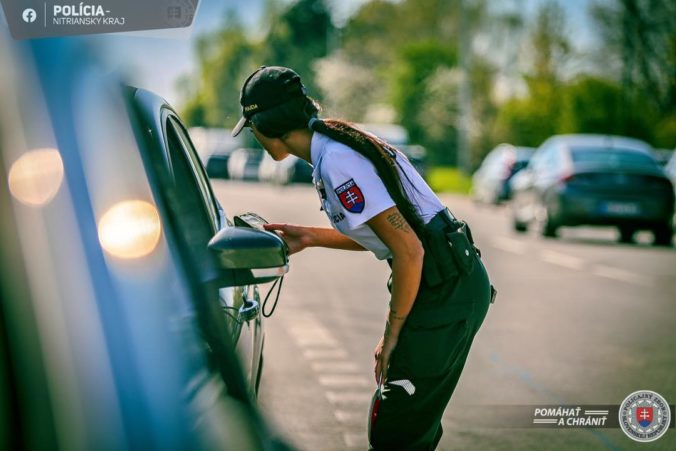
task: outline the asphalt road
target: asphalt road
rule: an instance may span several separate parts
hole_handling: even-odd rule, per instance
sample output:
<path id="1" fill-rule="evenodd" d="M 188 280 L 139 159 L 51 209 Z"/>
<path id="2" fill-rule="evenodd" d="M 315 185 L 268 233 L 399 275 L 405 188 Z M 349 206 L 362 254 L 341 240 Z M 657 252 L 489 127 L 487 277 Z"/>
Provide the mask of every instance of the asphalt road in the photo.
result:
<path id="1" fill-rule="evenodd" d="M 499 296 L 477 336 L 465 370 L 444 417 L 444 433 L 439 450 L 558 449 L 676 449 L 676 428 L 654 443 L 634 443 L 618 429 L 549 429 L 497 427 L 486 423 L 492 405 L 587 404 L 619 404 L 628 394 L 641 389 L 655 390 L 674 405 L 676 395 L 676 250 L 648 246 L 649 234 L 639 234 L 639 245 L 617 244 L 614 229 L 564 229 L 559 240 L 542 239 L 534 232 L 520 236 L 511 231 L 508 211 L 503 208 L 476 207 L 468 199 L 457 196 L 441 196 L 455 215 L 469 222 Z M 273 317 L 266 320 L 265 366 L 260 394 L 260 407 L 292 443 L 304 450 L 366 449 L 366 422 L 368 405 L 373 391 L 373 350 L 383 331 L 388 295 L 385 285 L 389 272 L 388 264 L 376 260 L 370 253 L 309 249 L 291 258 L 291 269 L 285 280 L 279 306 Z M 277 187 L 263 184 L 214 181 L 215 190 L 229 216 L 253 210 L 270 221 L 329 226 L 312 186 Z"/>

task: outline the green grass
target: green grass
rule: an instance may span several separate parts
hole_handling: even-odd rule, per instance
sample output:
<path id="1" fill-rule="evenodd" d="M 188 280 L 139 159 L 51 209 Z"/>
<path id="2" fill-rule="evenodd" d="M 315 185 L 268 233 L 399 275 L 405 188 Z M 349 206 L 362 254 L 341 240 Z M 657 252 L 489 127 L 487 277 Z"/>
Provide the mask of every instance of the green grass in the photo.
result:
<path id="1" fill-rule="evenodd" d="M 471 187 L 471 177 L 462 173 L 458 168 L 439 166 L 429 168 L 427 175 L 427 179 L 430 186 L 435 192 L 451 192 L 465 194 L 469 194 Z"/>

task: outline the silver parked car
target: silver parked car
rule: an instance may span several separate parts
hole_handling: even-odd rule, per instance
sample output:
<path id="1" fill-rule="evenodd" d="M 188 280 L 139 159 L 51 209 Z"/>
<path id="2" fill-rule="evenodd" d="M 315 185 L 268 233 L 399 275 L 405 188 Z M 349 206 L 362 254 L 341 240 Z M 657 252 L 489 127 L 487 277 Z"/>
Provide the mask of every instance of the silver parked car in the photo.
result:
<path id="1" fill-rule="evenodd" d="M 508 144 L 500 144 L 486 155 L 481 165 L 473 175 L 472 188 L 472 197 L 477 202 L 491 204 L 497 204 L 511 199 L 511 187 L 510 182 L 515 175 L 527 165 L 535 149 L 528 147 L 521 147 Z"/>

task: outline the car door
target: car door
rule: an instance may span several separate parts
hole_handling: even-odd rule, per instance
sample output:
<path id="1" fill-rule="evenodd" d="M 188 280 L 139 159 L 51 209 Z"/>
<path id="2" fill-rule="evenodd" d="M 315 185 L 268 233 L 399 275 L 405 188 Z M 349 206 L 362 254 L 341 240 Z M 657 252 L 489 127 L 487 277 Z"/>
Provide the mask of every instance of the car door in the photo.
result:
<path id="1" fill-rule="evenodd" d="M 168 149 L 175 178 L 180 171 L 185 171 L 186 183 L 182 184 L 182 190 L 193 191 L 192 194 L 183 193 L 200 200 L 193 202 L 196 204 L 191 214 L 202 216 L 204 222 L 209 224 L 213 233 L 203 242 L 194 243 L 205 248 L 209 239 L 221 228 L 230 226 L 222 208 L 213 193 L 212 187 L 186 130 L 178 117 L 172 112 L 167 111 L 165 121 Z M 230 287 L 218 289 L 218 297 L 231 332 L 233 341 L 242 360 L 242 365 L 251 386 L 255 391 L 258 379 L 259 363 L 261 359 L 263 334 L 260 313 L 260 299 L 257 287 L 252 285 L 243 287 Z M 184 166 L 183 170 L 178 168 Z"/>

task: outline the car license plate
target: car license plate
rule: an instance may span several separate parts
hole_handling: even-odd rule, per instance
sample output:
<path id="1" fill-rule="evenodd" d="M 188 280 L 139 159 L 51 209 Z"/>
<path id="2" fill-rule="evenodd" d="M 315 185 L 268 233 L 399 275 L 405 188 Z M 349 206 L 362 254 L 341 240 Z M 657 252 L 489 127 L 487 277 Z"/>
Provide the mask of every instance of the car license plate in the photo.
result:
<path id="1" fill-rule="evenodd" d="M 640 215 L 640 208 L 637 203 L 627 202 L 606 202 L 601 205 L 601 211 L 609 214 L 618 215 Z"/>

